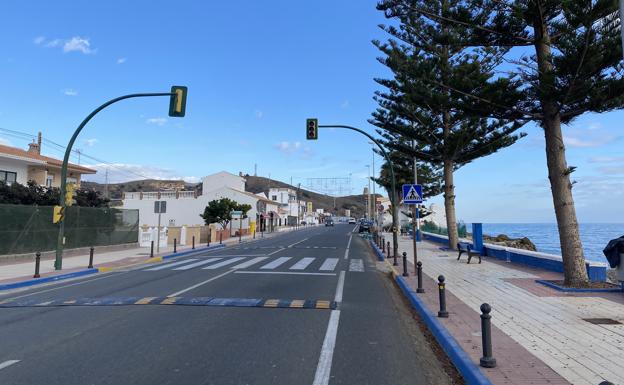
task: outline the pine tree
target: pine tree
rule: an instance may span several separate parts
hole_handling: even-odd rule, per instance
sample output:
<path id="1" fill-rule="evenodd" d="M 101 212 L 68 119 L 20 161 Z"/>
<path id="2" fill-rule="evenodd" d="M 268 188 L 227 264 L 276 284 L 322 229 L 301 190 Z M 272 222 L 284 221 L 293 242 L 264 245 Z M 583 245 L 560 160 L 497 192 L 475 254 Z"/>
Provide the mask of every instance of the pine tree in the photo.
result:
<path id="1" fill-rule="evenodd" d="M 561 126 L 569 124 L 577 117 L 587 112 L 602 112 L 624 108 L 624 73 L 621 65 L 622 51 L 620 36 L 621 25 L 617 0 L 470 0 L 441 17 L 427 0 L 403 2 L 401 7 L 383 7 L 388 17 L 401 17 L 407 13 L 425 20 L 431 24 L 454 31 L 463 46 L 505 48 L 520 47 L 521 57 L 508 55 L 509 61 L 515 65 L 510 71 L 509 77 L 523 81 L 523 97 L 517 104 L 508 104 L 509 110 L 539 124 L 544 129 L 547 165 L 563 260 L 565 285 L 584 286 L 588 281 L 573 197 L 570 175 L 576 168 L 567 164 Z M 488 104 L 495 106 L 501 103 L 492 97 Z M 455 94 L 459 90 L 449 90 Z"/>
<path id="2" fill-rule="evenodd" d="M 400 23 L 399 27 L 381 26 L 392 37 L 385 43 L 373 42 L 386 56 L 378 60 L 394 73 L 394 79 L 374 79 L 387 90 L 376 92 L 375 98 L 380 105 L 369 122 L 380 128 L 401 138 L 387 143 L 391 149 L 443 167 L 445 208 L 450 247 L 455 248 L 458 240 L 453 174 L 456 169 L 476 159 L 493 153 L 500 149 L 511 145 L 524 135 L 514 133 L 524 123 L 517 120 L 518 116 L 500 118 L 503 108 L 484 107 L 480 100 L 498 99 L 507 102 L 516 102 L 518 83 L 501 78 L 495 78 L 493 69 L 499 65 L 506 49 L 490 48 L 467 48 L 458 44 L 460 37 L 451 29 L 432 23 L 412 12 L 400 13 L 406 5 L 414 2 L 406 0 L 388 0 L 379 4 L 378 9 L 385 11 L 388 16 L 397 18 Z M 454 11 L 460 0 L 423 0 L 441 17 Z M 483 111 L 482 115 L 464 112 L 469 109 Z M 451 92 L 451 88 L 475 96 L 469 98 L 458 92 Z M 417 144 L 415 149 L 410 145 L 413 139 Z"/>

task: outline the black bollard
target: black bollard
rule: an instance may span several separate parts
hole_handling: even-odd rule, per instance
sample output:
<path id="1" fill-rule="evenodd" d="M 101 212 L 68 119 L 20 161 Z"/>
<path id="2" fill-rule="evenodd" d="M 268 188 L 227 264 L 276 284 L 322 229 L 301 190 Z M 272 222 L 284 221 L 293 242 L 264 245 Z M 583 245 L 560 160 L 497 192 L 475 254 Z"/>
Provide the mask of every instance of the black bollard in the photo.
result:
<path id="1" fill-rule="evenodd" d="M 89 269 L 93 268 L 94 249 L 94 248 L 95 247 L 90 247 L 89 265 L 88 266 Z"/>
<path id="2" fill-rule="evenodd" d="M 483 303 L 480 307 L 482 314 L 480 315 L 481 319 L 482 342 L 483 348 L 483 357 L 480 358 L 480 366 L 487 368 L 492 368 L 496 367 L 496 360 L 493 356 L 492 350 L 491 335 L 491 315 L 489 314 L 491 311 L 491 307 L 488 303 Z"/>
<path id="3" fill-rule="evenodd" d="M 404 251 L 402 255 L 403 257 L 403 272 L 402 276 L 407 277 L 405 276 L 409 276 L 409 274 L 407 270 L 407 253 L 405 252 Z"/>
<path id="4" fill-rule="evenodd" d="M 222 244 L 222 234 L 224 233 L 220 232 L 219 236 L 220 234 L 220 239 L 219 244 Z"/>
<path id="5" fill-rule="evenodd" d="M 438 317 L 446 318 L 450 315 L 449 314 L 446 309 L 445 285 L 445 278 L 442 274 L 438 277 L 439 297 L 440 309 L 438 313 Z"/>
<path id="6" fill-rule="evenodd" d="M 176 253 L 177 251 L 177 240 L 178 239 L 174 238 L 173 248 L 173 252 Z"/>
<path id="7" fill-rule="evenodd" d="M 33 276 L 33 278 L 40 278 L 40 273 L 39 275 L 40 267 L 40 262 L 41 254 L 40 252 L 36 252 L 35 265 L 35 273 Z"/>
<path id="8" fill-rule="evenodd" d="M 151 241 L 151 245 L 150 258 L 153 258 L 154 254 L 154 241 Z"/>
<path id="9" fill-rule="evenodd" d="M 611 382 L 607 381 L 606 381 L 604 381 L 599 384 L 600 385 L 616 385 Z"/>
<path id="10" fill-rule="evenodd" d="M 422 286 L 422 262 L 418 261 L 417 264 L 417 288 L 416 292 L 419 293 L 424 293 L 425 291 Z"/>
<path id="11" fill-rule="evenodd" d="M 195 236 L 192 236 L 192 249 L 195 249 Z"/>
<path id="12" fill-rule="evenodd" d="M 385 237 L 383 237 L 382 240 L 382 251 L 384 254 L 386 249 L 385 246 Z"/>

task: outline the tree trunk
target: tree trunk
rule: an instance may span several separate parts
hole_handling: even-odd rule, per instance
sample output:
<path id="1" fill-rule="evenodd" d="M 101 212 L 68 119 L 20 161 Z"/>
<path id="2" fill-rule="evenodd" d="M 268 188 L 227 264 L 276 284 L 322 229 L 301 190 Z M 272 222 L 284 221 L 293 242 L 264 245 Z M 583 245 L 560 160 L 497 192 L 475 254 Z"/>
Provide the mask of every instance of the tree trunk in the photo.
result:
<path id="1" fill-rule="evenodd" d="M 550 40 L 547 29 L 546 22 L 539 18 L 541 12 L 537 12 L 534 26 L 536 41 L 535 45 L 538 67 L 540 75 L 540 87 L 541 91 L 540 100 L 543 112 L 542 126 L 545 136 L 548 173 L 557 223 L 564 269 L 564 277 L 565 285 L 574 286 L 582 286 L 588 282 L 586 267 L 572 193 L 572 187 L 565 155 L 565 148 L 562 135 L 560 114 L 555 101 L 550 95 L 549 91 L 555 89 L 554 78 L 551 74 L 552 70 Z"/>
<path id="2" fill-rule="evenodd" d="M 453 160 L 444 160 L 444 191 L 445 209 L 449 244 L 449 248 L 456 249 L 458 241 L 458 234 L 455 210 L 455 200 L 453 180 Z"/>

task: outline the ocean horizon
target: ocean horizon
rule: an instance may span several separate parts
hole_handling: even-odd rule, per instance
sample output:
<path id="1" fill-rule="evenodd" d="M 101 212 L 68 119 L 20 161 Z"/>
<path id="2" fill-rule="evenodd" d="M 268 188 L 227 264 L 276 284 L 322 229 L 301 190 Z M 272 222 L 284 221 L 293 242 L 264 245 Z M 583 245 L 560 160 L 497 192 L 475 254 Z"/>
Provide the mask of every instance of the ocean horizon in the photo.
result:
<path id="1" fill-rule="evenodd" d="M 483 223 L 483 233 L 487 235 L 494 236 L 504 234 L 512 238 L 517 238 L 526 237 L 532 241 L 539 252 L 561 255 L 560 245 L 558 231 L 556 223 Z M 602 251 L 610 240 L 624 235 L 624 223 L 580 223 L 579 226 L 581 241 L 583 246 L 585 259 L 588 260 L 607 262 Z M 471 232 L 471 224 L 467 223 L 467 230 Z"/>

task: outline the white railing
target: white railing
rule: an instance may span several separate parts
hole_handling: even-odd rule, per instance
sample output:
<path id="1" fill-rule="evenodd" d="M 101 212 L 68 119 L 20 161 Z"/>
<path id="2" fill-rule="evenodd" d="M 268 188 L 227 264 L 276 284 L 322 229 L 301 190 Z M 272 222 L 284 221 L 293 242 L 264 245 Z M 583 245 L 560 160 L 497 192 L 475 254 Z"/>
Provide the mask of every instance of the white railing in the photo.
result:
<path id="1" fill-rule="evenodd" d="M 170 199 L 192 199 L 196 198 L 195 191 L 166 191 L 162 192 L 125 192 L 123 198 L 123 199 L 128 200 L 147 200 Z"/>
<path id="2" fill-rule="evenodd" d="M 155 227 L 151 227 L 146 230 L 140 229 L 139 234 L 139 239 L 140 247 L 150 247 L 152 241 L 156 241 L 157 237 L 159 239 L 160 247 L 167 247 L 168 239 L 168 227 L 161 228 L 159 236 L 158 235 L 158 229 Z"/>

